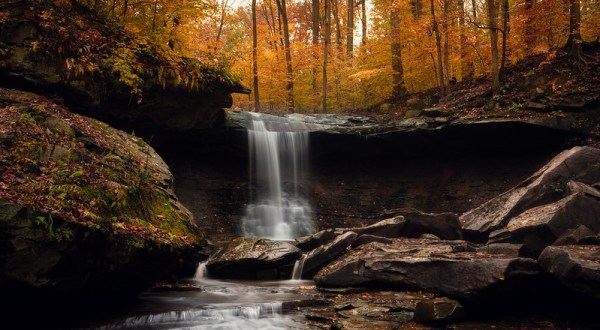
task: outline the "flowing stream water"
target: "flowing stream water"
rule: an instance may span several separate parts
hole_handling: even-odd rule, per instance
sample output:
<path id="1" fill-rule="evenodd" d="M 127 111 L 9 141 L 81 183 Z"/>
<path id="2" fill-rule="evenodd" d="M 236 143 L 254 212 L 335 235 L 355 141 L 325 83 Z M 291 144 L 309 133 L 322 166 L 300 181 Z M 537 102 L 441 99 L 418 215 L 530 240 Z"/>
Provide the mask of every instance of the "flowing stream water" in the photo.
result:
<path id="1" fill-rule="evenodd" d="M 314 228 L 312 208 L 306 199 L 302 196 L 299 185 L 305 174 L 308 151 L 308 133 L 304 124 L 300 122 L 291 121 L 286 118 L 254 113 L 248 113 L 249 119 L 248 135 L 250 159 L 251 200 L 246 209 L 245 215 L 242 220 L 241 231 L 246 236 L 254 236 L 280 240 L 289 240 L 314 233 Z"/>
<path id="2" fill-rule="evenodd" d="M 108 323 L 88 326 L 84 328 L 103 329 L 207 329 L 305 329 L 303 315 L 297 312 L 284 310 L 283 303 L 301 299 L 300 286 L 313 284 L 309 281 L 278 281 L 266 282 L 244 281 L 226 281 L 214 280 L 204 277 L 197 279 L 192 279 L 185 283 L 197 289 L 173 290 L 155 292 L 151 291 L 143 293 L 140 297 L 141 304 L 129 311 L 123 317 L 115 317 Z"/>

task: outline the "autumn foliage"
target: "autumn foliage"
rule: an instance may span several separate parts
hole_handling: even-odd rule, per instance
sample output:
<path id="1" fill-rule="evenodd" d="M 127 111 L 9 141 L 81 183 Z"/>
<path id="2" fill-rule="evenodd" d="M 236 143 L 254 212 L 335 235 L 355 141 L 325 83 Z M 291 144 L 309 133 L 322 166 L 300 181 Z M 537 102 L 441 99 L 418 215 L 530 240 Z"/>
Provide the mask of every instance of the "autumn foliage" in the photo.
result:
<path id="1" fill-rule="evenodd" d="M 256 18 L 256 57 L 257 79 L 253 83 L 253 37 L 252 2 L 238 0 L 38 0 L 39 3 L 53 3 L 66 6 L 75 3 L 113 22 L 144 41 L 135 48 L 119 48 L 109 63 L 136 92 L 142 75 L 134 65 L 145 49 L 144 42 L 157 45 L 160 52 L 154 56 L 174 64 L 175 68 L 158 63 L 154 74 L 160 79 L 169 76 L 193 87 L 198 80 L 180 76 L 177 62 L 173 54 L 198 59 L 201 63 L 220 69 L 231 68 L 246 86 L 257 89 L 255 94 L 235 96 L 235 107 L 253 111 L 258 101 L 262 112 L 304 112 L 341 111 L 370 108 L 393 99 L 403 98 L 417 92 L 435 88 L 441 96 L 452 92 L 454 82 L 475 77 L 486 77 L 491 82 L 497 80 L 496 90 L 502 86 L 503 70 L 527 56 L 552 52 L 565 46 L 575 33 L 571 24 L 573 3 L 580 9 L 578 28 L 583 41 L 596 41 L 600 35 L 600 2 L 593 0 L 282 0 L 256 0 L 254 7 Z M 85 57 L 94 50 L 84 48 L 67 64 L 75 74 L 80 70 L 93 69 L 94 63 Z"/>

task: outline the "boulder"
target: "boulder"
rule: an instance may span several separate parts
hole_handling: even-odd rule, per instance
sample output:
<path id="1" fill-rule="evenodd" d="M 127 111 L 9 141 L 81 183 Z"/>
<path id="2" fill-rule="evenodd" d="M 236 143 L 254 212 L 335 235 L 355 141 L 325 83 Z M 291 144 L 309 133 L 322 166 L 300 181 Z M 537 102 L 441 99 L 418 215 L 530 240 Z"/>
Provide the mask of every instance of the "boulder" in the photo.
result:
<path id="1" fill-rule="evenodd" d="M 570 193 L 567 183 L 572 180 L 588 184 L 593 184 L 600 181 L 600 149 L 588 146 L 583 146 L 566 150 L 555 157 L 547 164 L 526 180 L 516 187 L 485 203 L 480 206 L 465 213 L 460 218 L 464 232 L 474 238 L 484 239 L 488 233 L 506 225 L 514 217 L 529 209 L 557 201 Z"/>
<path id="2" fill-rule="evenodd" d="M 392 218 L 385 219 L 373 224 L 366 227 L 360 228 L 336 228 L 336 233 L 344 233 L 352 231 L 360 235 L 370 235 L 390 238 L 399 237 L 402 230 L 406 224 L 406 219 L 402 216 L 396 216 Z"/>
<path id="3" fill-rule="evenodd" d="M 354 232 L 350 231 L 336 237 L 333 241 L 326 245 L 317 248 L 309 252 L 306 256 L 303 268 L 303 277 L 313 275 L 321 268 L 342 255 L 347 248 L 350 247 L 358 235 Z"/>
<path id="4" fill-rule="evenodd" d="M 355 248 L 361 245 L 367 244 L 373 242 L 378 242 L 387 244 L 392 243 L 392 240 L 388 238 L 378 236 L 370 235 L 361 235 L 352 243 L 352 248 Z"/>
<path id="5" fill-rule="evenodd" d="M 327 229 L 318 232 L 310 236 L 306 236 L 302 237 L 296 239 L 297 245 L 303 252 L 307 252 L 316 248 L 320 246 L 328 243 L 333 240 L 336 236 L 333 229 Z"/>
<path id="6" fill-rule="evenodd" d="M 207 270 L 210 276 L 215 278 L 238 279 L 254 279 L 263 280 L 283 278 L 289 277 L 290 270 L 294 263 L 302 254 L 301 250 L 288 242 L 280 241 L 274 241 L 266 239 L 251 237 L 241 237 L 234 240 L 229 244 L 218 251 L 209 258 L 207 265 Z"/>
<path id="7" fill-rule="evenodd" d="M 435 298 L 431 300 L 426 300 L 418 302 L 415 308 L 414 315 L 414 320 L 418 322 L 427 323 L 444 324 L 453 323 L 461 320 L 466 316 L 464 308 L 458 301 L 442 297 L 438 298 Z"/>
<path id="8" fill-rule="evenodd" d="M 406 221 L 406 225 L 401 229 L 400 236 L 404 237 L 417 238 L 424 234 L 432 234 L 442 239 L 451 240 L 462 239 L 461 224 L 457 215 L 453 213 L 425 213 L 415 209 L 396 209 L 385 212 L 388 213 L 393 212 L 394 214 L 403 216 Z"/>
<path id="9" fill-rule="evenodd" d="M 0 88 L 0 134 L 5 142 L 0 149 L 0 256 L 0 289 L 6 298 L 13 297 L 26 301 L 27 305 L 48 299 L 63 307 L 71 302 L 133 299 L 153 283 L 175 274 L 190 275 L 198 261 L 208 257 L 207 242 L 203 234 L 194 223 L 191 214 L 177 199 L 173 190 L 173 176 L 160 156 L 143 140 L 110 127 L 104 123 L 72 113 L 60 105 L 34 94 Z M 74 299 L 55 299 L 65 295 Z"/>
<path id="10" fill-rule="evenodd" d="M 362 246 L 330 264 L 319 272 L 314 278 L 318 286 L 344 286 L 350 284 L 345 279 L 349 277 L 361 284 L 372 282 L 395 286 L 402 289 L 421 290 L 461 299 L 475 299 L 484 297 L 487 292 L 498 290 L 506 290 L 518 287 L 517 283 L 525 282 L 540 272 L 535 260 L 523 258 L 492 255 L 479 252 L 458 252 L 470 250 L 469 244 L 461 241 L 423 241 L 412 239 L 399 239 L 390 244 L 372 243 Z"/>
<path id="11" fill-rule="evenodd" d="M 572 246 L 550 246 L 544 249 L 538 259 L 540 266 L 547 272 L 555 276 L 566 286 L 576 291 L 596 299 L 600 299 L 600 246 Z"/>
<path id="12" fill-rule="evenodd" d="M 567 245 L 579 245 L 582 241 L 585 242 L 589 241 L 595 238 L 595 234 L 589 228 L 584 225 L 581 225 L 577 227 L 572 229 L 568 229 L 551 245 L 558 245 L 556 246 Z"/>
<path id="13" fill-rule="evenodd" d="M 495 231 L 490 234 L 490 242 L 500 242 L 523 243 L 528 256 L 537 257 L 546 246 L 550 245 L 554 242 L 569 229 L 573 229 L 581 225 L 583 225 L 595 232 L 600 232 L 600 201 L 587 195 L 581 193 L 577 193 L 566 197 L 554 203 L 535 207 L 526 211 L 512 219 L 505 228 Z"/>

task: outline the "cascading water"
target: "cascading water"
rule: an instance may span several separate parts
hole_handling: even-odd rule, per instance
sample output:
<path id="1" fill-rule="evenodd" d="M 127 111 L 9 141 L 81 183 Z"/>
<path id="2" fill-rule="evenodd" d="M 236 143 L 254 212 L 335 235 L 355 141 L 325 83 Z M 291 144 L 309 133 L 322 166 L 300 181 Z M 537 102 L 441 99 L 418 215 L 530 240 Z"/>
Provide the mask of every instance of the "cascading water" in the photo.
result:
<path id="1" fill-rule="evenodd" d="M 207 278 L 207 261 L 199 263 L 194 276 L 193 279 L 197 280 L 201 280 Z"/>
<path id="2" fill-rule="evenodd" d="M 291 121 L 285 118 L 254 113 L 248 113 L 249 119 L 248 135 L 250 158 L 250 170 L 251 186 L 256 189 L 251 191 L 252 202 L 247 206 L 245 215 L 242 220 L 241 231 L 246 236 L 254 236 L 282 240 L 292 239 L 296 237 L 312 234 L 314 230 L 312 210 L 308 202 L 299 194 L 298 185 L 304 174 L 308 151 L 308 133 L 304 124 Z"/>
<path id="3" fill-rule="evenodd" d="M 303 269 L 304 264 L 306 257 L 304 253 L 295 263 L 293 268 L 291 280 L 301 280 Z"/>

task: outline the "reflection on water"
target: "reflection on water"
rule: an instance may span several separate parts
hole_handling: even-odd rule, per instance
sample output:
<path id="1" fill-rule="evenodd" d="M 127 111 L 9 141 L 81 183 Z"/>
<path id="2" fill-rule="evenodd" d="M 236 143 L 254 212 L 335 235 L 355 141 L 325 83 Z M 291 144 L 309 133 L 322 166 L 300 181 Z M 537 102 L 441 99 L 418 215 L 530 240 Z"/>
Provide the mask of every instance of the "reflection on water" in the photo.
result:
<path id="1" fill-rule="evenodd" d="M 122 317 L 91 328 L 100 329 L 304 329 L 304 317 L 298 313 L 282 313 L 282 302 L 302 299 L 299 294 L 300 286 L 313 282 L 305 281 L 248 282 L 226 282 L 203 278 L 198 280 L 191 280 L 186 284 L 191 284 L 200 288 L 200 290 L 181 291 L 147 292 L 141 295 L 142 304 L 134 309 L 128 312 L 128 316 Z"/>

